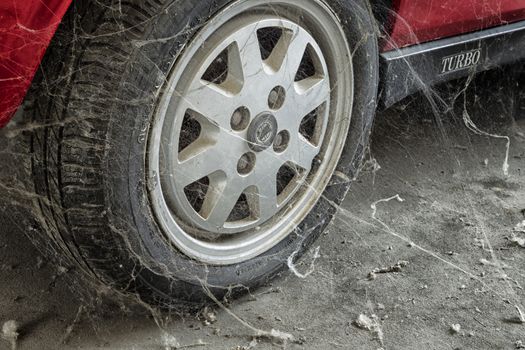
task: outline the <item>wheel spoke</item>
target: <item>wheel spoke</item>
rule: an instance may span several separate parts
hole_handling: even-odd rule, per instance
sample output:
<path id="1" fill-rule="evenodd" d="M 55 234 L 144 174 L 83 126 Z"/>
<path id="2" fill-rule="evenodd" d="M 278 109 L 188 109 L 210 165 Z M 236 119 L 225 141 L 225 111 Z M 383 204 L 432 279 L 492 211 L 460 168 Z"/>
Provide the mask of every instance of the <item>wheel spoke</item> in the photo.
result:
<path id="1" fill-rule="evenodd" d="M 220 160 L 221 158 L 219 153 L 215 147 L 205 148 L 203 146 L 196 144 L 198 145 L 192 145 L 182 152 L 183 161 L 178 161 L 178 165 L 173 176 L 176 176 L 181 185 L 185 187 L 215 172 L 223 169 L 224 165 Z"/>
<path id="2" fill-rule="evenodd" d="M 293 82 L 298 71 L 305 52 L 308 45 L 312 40 L 307 32 L 296 27 L 294 30 L 285 30 L 268 59 L 267 62 L 273 70 L 278 71 L 285 76 L 287 80 Z"/>
<path id="3" fill-rule="evenodd" d="M 263 71 L 263 67 L 259 40 L 257 34 L 257 27 L 249 27 L 239 33 L 235 39 L 237 48 L 237 52 L 231 52 L 229 58 L 230 70 L 233 72 L 242 72 L 244 83 L 251 78 L 257 75 Z"/>
<path id="4" fill-rule="evenodd" d="M 244 189 L 239 186 L 233 181 L 230 179 L 221 178 L 212 181 L 209 192 L 206 197 L 201 214 L 205 217 L 210 224 L 219 229 L 223 228 L 235 206 Z"/>
<path id="5" fill-rule="evenodd" d="M 202 115 L 222 128 L 228 128 L 229 126 L 231 115 L 233 112 L 232 107 L 235 102 L 234 96 L 225 90 L 215 84 L 198 79 L 192 86 L 184 97 L 183 99 L 189 107 L 191 109 Z"/>
<path id="6" fill-rule="evenodd" d="M 274 154 L 273 152 L 263 152 L 258 155 L 258 166 L 265 170 L 259 172 L 252 180 L 252 185 L 246 192 L 250 207 L 254 212 L 259 221 L 263 222 L 269 219 L 278 211 L 277 188 L 277 174 L 280 168 L 285 162 L 283 158 Z"/>
<path id="7" fill-rule="evenodd" d="M 296 110 L 299 114 L 301 120 L 308 114 L 310 113 L 330 99 L 330 88 L 328 80 L 327 78 L 311 77 L 299 82 L 295 83 L 295 89 L 297 92 L 295 99 Z"/>
<path id="8" fill-rule="evenodd" d="M 258 192 L 257 190 L 258 202 L 258 215 L 261 221 L 265 221 L 273 216 L 277 210 L 277 185 L 276 174 L 272 176 L 270 175 L 257 184 Z"/>
<path id="9" fill-rule="evenodd" d="M 314 111 L 324 103 L 329 101 L 330 97 L 330 91 L 328 81 L 327 79 L 319 78 L 309 78 L 304 81 L 294 84 L 294 88 L 290 89 L 288 95 L 288 100 L 283 110 L 279 112 L 279 117 L 278 117 L 280 129 L 284 129 L 289 130 L 291 134 L 298 133 L 302 120 L 310 113 Z"/>
<path id="10" fill-rule="evenodd" d="M 296 139 L 296 145 L 290 153 L 290 161 L 303 169 L 307 171 L 311 170 L 313 160 L 320 152 L 320 148 L 313 145 L 301 135 L 298 135 Z"/>

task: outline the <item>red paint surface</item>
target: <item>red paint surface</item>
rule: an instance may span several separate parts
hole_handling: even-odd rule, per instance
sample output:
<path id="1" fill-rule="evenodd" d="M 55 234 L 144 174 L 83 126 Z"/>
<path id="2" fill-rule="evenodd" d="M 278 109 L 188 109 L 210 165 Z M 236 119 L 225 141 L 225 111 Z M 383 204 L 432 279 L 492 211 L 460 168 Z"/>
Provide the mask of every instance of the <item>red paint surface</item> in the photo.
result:
<path id="1" fill-rule="evenodd" d="M 484 29 L 525 19 L 525 0 L 395 0 L 394 11 L 398 14 L 392 16 L 391 37 L 383 48 L 384 51 L 452 36 Z"/>
<path id="2" fill-rule="evenodd" d="M 0 128 L 7 123 L 22 101 L 45 52 L 63 16 L 72 0 L 0 0 Z M 395 0 L 394 10 L 397 14 L 392 17 L 391 38 L 383 47 L 384 51 L 478 30 L 525 19 L 525 0 Z"/>
<path id="3" fill-rule="evenodd" d="M 72 0 L 0 0 L 0 127 L 5 125 L 20 105 L 29 87 L 46 49 L 71 1 Z"/>

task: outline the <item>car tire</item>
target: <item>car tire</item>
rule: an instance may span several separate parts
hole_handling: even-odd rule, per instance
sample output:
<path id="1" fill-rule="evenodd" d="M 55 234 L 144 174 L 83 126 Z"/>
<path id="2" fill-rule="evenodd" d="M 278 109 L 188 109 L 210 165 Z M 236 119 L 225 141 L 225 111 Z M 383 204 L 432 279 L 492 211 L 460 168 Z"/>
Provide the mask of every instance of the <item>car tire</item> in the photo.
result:
<path id="1" fill-rule="evenodd" d="M 301 257 L 320 235 L 332 219 L 357 173 L 368 144 L 375 112 L 378 83 L 378 48 L 375 24 L 368 1 L 270 0 L 263 2 L 248 0 L 120 1 L 109 7 L 95 2 L 75 2 L 63 22 L 34 82 L 29 103 L 32 123 L 41 127 L 32 129 L 30 147 L 41 237 L 88 275 L 118 290 L 137 294 L 149 304 L 169 307 L 182 300 L 202 302 L 210 291 L 218 297 L 256 287 L 272 279 Z M 188 86 L 179 87 L 182 81 L 204 81 L 203 77 L 186 72 L 209 72 L 211 65 L 225 64 L 217 55 L 208 67 L 194 63 L 206 60 L 222 43 L 222 39 L 258 26 L 269 22 L 267 35 L 274 35 L 265 49 L 258 36 L 259 49 L 268 51 L 267 60 L 285 34 L 300 32 L 308 43 L 300 64 L 307 61 L 303 77 L 289 76 L 289 84 L 277 82 L 274 90 L 261 93 L 268 77 L 252 84 L 251 99 L 244 100 L 253 113 L 258 109 L 249 105 L 258 98 L 269 101 L 269 112 L 249 116 L 249 123 L 243 123 L 243 111 L 230 121 L 231 129 L 202 118 L 201 112 L 179 114 L 176 109 L 182 104 L 179 91 L 192 91 Z M 271 190 L 273 176 L 260 176 L 240 197 L 226 219 L 209 219 L 220 205 L 231 205 L 231 197 L 206 197 L 221 184 L 229 183 L 231 166 L 237 164 L 242 186 L 247 186 L 251 173 L 263 174 L 266 168 L 256 168 L 260 164 L 272 168 L 273 161 L 259 161 L 269 154 L 276 159 L 285 153 L 293 154 L 286 164 L 292 175 L 278 172 L 275 181 L 280 182 L 279 174 L 301 180 L 285 182 L 283 205 L 264 202 L 260 193 L 267 190 L 257 186 L 267 179 Z M 197 128 L 190 145 L 204 137 L 202 144 L 233 145 L 240 134 L 250 149 L 246 157 L 236 154 L 244 145 L 220 150 L 225 158 L 209 157 L 208 161 L 229 169 L 218 171 L 216 178 L 179 184 L 177 179 L 192 173 L 187 165 L 174 172 L 184 149 L 181 142 Z M 306 119 L 307 114 L 289 119 L 299 121 L 279 137 L 277 105 L 299 88 L 303 78 L 328 82 L 329 93 L 310 124 Z M 248 62 L 237 39 L 226 48 L 227 76 L 223 82 L 219 76 L 206 80 L 215 86 L 243 90 L 250 78 L 245 64 L 234 66 L 235 58 Z M 305 156 L 303 138 L 316 145 L 319 153 L 311 159 Z M 215 203 L 206 221 L 199 212 L 206 203 Z M 200 200 L 195 216 L 183 203 Z M 206 98 L 200 98 L 196 108 L 211 109 Z M 165 135 L 178 133 L 179 142 L 172 145 Z M 275 73 L 272 62 L 264 62 L 267 76 Z M 224 116 L 229 107 L 219 103 L 214 105 Z M 181 199 L 185 191 L 195 191 L 197 197 Z M 238 205 L 241 217 L 230 219 Z M 225 138 L 209 141 L 207 134 Z M 279 151 L 281 142 L 292 151 Z M 297 126 L 304 138 L 295 136 Z M 250 246 L 249 240 L 259 240 L 257 245 Z M 303 134 L 303 128 L 309 128 L 311 135 Z M 194 168 L 201 171 L 202 161 Z"/>

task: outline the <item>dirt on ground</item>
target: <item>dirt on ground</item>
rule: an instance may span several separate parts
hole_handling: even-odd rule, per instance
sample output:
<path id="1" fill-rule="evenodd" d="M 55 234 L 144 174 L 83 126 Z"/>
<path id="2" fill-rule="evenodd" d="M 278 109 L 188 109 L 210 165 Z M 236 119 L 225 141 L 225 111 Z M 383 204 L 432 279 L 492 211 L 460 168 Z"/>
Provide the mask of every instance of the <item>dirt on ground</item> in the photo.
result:
<path id="1" fill-rule="evenodd" d="M 195 314 L 164 313 L 155 317 L 147 310 L 129 303 L 107 302 L 101 292 L 89 298 L 72 283 L 68 270 L 55 265 L 37 251 L 23 233 L 29 229 L 24 222 L 29 213 L 26 202 L 28 194 L 17 189 L 19 156 L 11 145 L 15 140 L 4 133 L 0 139 L 0 323 L 15 321 L 6 325 L 0 349 L 214 349 L 444 349 L 525 349 L 525 118 L 515 120 L 512 87 L 498 87 L 486 77 L 470 84 L 466 95 L 453 96 L 445 103 L 451 110 L 436 112 L 424 96 L 407 99 L 399 106 L 378 115 L 372 146 L 362 171 L 333 223 L 307 256 L 296 267 L 298 274 L 288 273 L 267 286 L 230 303 L 227 310 L 212 306 Z M 509 135 L 508 172 L 506 176 L 507 140 L 496 135 Z M 275 336 L 255 337 L 257 330 L 270 332 Z M 494 136 L 479 135 L 481 130 Z M 460 90 L 461 82 L 452 89 Z"/>

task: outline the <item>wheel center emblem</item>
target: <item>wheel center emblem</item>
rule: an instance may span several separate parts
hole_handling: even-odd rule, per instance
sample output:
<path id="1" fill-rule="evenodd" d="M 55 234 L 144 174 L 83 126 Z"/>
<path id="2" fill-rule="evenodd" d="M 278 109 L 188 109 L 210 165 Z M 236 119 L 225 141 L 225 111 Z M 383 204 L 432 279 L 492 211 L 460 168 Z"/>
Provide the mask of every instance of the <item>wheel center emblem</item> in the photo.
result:
<path id="1" fill-rule="evenodd" d="M 267 149 L 272 145 L 277 134 L 278 128 L 277 120 L 275 118 L 271 113 L 264 112 L 257 116 L 252 122 L 249 127 L 247 140 L 251 149 L 255 152 L 261 152 Z"/>

